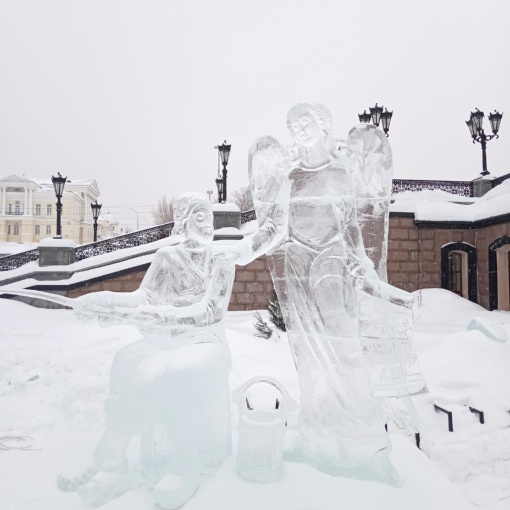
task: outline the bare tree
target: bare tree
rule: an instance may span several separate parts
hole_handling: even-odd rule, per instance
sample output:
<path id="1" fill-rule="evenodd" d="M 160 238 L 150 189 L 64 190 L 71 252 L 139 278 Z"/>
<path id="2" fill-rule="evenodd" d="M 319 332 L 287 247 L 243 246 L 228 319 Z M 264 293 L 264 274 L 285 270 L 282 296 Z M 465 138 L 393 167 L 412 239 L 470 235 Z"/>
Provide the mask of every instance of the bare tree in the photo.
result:
<path id="1" fill-rule="evenodd" d="M 158 225 L 166 223 L 173 221 L 173 201 L 168 199 L 165 193 L 158 201 L 157 207 L 152 210 L 152 215 L 155 223 Z"/>
<path id="2" fill-rule="evenodd" d="M 230 201 L 234 203 L 240 208 L 241 212 L 248 211 L 254 209 L 254 205 L 253 203 L 251 191 L 249 186 L 244 186 L 232 192 L 228 198 Z"/>

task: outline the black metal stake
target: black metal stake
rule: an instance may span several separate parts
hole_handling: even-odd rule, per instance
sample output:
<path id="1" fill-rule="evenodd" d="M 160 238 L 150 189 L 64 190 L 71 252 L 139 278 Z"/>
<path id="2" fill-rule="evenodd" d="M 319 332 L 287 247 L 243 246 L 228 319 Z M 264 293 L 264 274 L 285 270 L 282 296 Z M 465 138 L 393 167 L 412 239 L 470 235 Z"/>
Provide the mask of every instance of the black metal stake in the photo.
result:
<path id="1" fill-rule="evenodd" d="M 470 412 L 478 415 L 479 420 L 480 424 L 484 424 L 484 412 L 472 407 L 469 407 Z"/>
<path id="2" fill-rule="evenodd" d="M 435 404 L 434 403 L 434 408 L 436 412 L 442 412 L 448 415 L 448 427 L 450 432 L 453 432 L 453 413 Z"/>

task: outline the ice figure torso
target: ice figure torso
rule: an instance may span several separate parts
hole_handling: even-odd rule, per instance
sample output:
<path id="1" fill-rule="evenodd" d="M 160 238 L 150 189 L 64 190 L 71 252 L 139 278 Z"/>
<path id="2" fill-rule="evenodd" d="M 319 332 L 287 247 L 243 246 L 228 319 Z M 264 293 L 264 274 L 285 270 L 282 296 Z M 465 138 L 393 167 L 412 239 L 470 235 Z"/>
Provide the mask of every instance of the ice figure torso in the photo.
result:
<path id="1" fill-rule="evenodd" d="M 343 244 L 343 235 L 340 235 L 339 225 L 343 225 L 352 214 L 353 202 L 349 187 L 349 180 L 345 169 L 330 165 L 314 170 L 296 168 L 290 172 L 289 177 L 292 183 L 289 207 L 289 237 L 297 242 L 316 250 L 337 243 Z"/>
<path id="2" fill-rule="evenodd" d="M 153 306 L 167 306 L 179 308 L 183 310 L 189 309 L 196 313 L 183 314 L 179 319 L 170 315 L 166 319 L 167 325 L 158 334 L 162 340 L 167 336 L 168 348 L 173 344 L 189 342 L 188 338 L 195 338 L 197 342 L 203 342 L 204 331 L 200 328 L 206 328 L 210 335 L 209 342 L 217 341 L 223 343 L 228 353 L 222 327 L 217 327 L 224 317 L 224 313 L 211 314 L 209 318 L 204 314 L 199 305 L 207 295 L 212 299 L 221 299 L 223 293 L 229 294 L 235 274 L 235 264 L 225 256 L 225 247 L 219 248 L 210 246 L 200 254 L 191 253 L 180 245 L 160 249 L 150 273 L 141 286 L 141 290 L 147 293 L 149 303 Z M 215 288 L 210 289 L 212 276 L 221 276 L 221 281 L 215 281 Z"/>

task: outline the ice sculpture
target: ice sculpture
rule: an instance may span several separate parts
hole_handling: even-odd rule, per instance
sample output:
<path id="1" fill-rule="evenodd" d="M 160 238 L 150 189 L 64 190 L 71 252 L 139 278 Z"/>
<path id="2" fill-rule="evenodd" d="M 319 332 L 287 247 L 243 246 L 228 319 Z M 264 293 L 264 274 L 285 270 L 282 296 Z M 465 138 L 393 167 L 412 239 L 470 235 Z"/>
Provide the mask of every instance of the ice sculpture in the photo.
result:
<path id="1" fill-rule="evenodd" d="M 398 477 L 388 458 L 390 447 L 380 409 L 373 396 L 377 389 L 385 396 L 407 395 L 406 373 L 402 361 L 401 342 L 409 326 L 405 321 L 414 303 L 411 295 L 385 283 L 385 267 L 388 196 L 388 174 L 391 170 L 391 153 L 386 139 L 372 126 L 359 126 L 350 132 L 347 152 L 338 150 L 332 134 L 332 118 L 327 108 L 319 104 L 300 103 L 291 109 L 287 118 L 287 124 L 295 143 L 285 150 L 274 137 L 262 137 L 253 144 L 249 157 L 251 188 L 258 219 L 264 223 L 270 217 L 283 240 L 267 257 L 285 321 L 301 387 L 301 406 L 298 437 L 287 459 L 307 462 L 330 474 L 378 480 L 398 485 Z M 358 214 L 370 229 L 367 236 L 376 267 L 365 252 Z M 366 179 L 368 184 L 355 194 L 352 172 L 357 180 Z M 370 175 L 358 173 L 368 167 Z"/>
<path id="2" fill-rule="evenodd" d="M 199 488 L 199 474 L 214 474 L 231 450 L 229 373 L 231 361 L 222 322 L 228 305 L 237 263 L 247 264 L 276 238 L 276 224 L 271 220 L 251 237 L 247 237 L 237 246 L 225 245 L 213 246 L 213 219 L 212 206 L 204 195 L 188 193 L 179 197 L 174 206 L 175 225 L 172 234 L 182 239 L 180 244 L 162 248 L 157 253 L 139 289 L 130 293 L 101 292 L 89 294 L 75 300 L 67 300 L 84 321 L 98 320 L 101 325 L 133 324 L 144 334 L 142 339 L 118 351 L 114 357 L 110 379 L 110 393 L 105 405 L 106 429 L 94 452 L 92 465 L 61 473 L 57 485 L 64 491 L 76 491 L 89 505 L 98 506 L 140 484 L 153 488 L 157 509 L 172 509 L 181 507 Z M 134 435 L 139 435 L 141 447 L 139 470 L 129 468 L 126 458 L 128 444 Z"/>

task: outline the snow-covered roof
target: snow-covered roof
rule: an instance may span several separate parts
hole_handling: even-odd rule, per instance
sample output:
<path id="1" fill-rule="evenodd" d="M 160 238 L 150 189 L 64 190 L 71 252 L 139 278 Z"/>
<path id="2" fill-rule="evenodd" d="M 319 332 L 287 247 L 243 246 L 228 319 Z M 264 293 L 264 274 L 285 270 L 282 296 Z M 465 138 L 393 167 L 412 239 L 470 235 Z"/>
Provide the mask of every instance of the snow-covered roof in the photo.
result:
<path id="1" fill-rule="evenodd" d="M 0 179 L 0 182 L 17 183 L 32 183 L 33 181 L 24 177 L 22 177 L 15 175 L 10 175 L 10 176 Z"/>
<path id="2" fill-rule="evenodd" d="M 390 212 L 399 213 L 414 213 L 415 219 L 421 221 L 448 221 L 469 222 L 478 221 L 494 217 L 510 214 L 510 179 L 497 186 L 481 197 L 465 197 L 438 190 L 408 191 L 393 195 L 394 202 L 390 206 Z"/>

